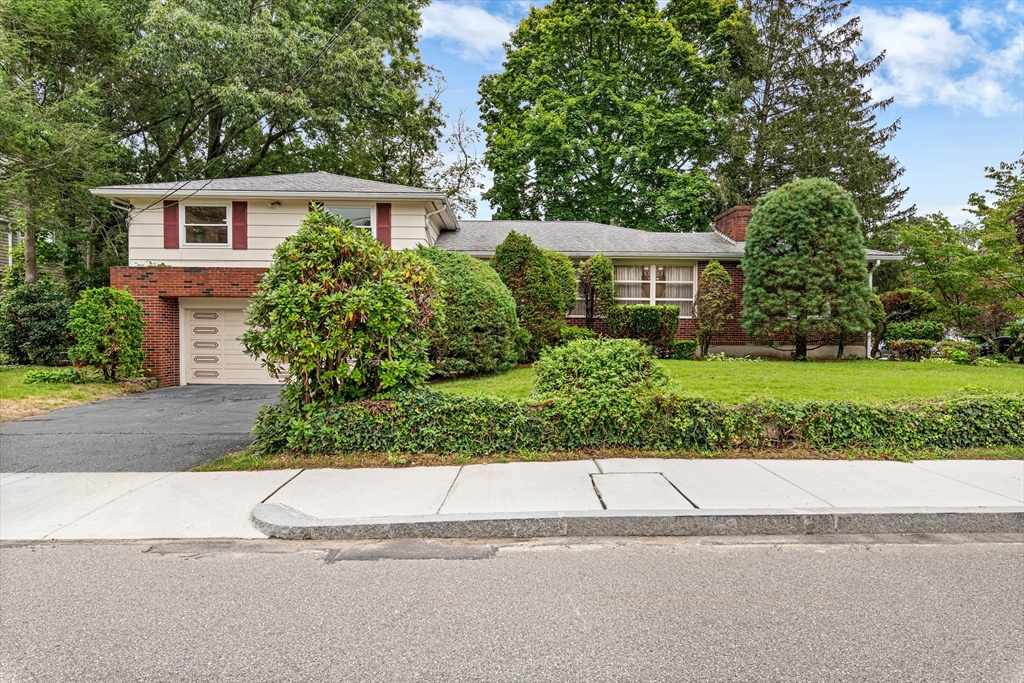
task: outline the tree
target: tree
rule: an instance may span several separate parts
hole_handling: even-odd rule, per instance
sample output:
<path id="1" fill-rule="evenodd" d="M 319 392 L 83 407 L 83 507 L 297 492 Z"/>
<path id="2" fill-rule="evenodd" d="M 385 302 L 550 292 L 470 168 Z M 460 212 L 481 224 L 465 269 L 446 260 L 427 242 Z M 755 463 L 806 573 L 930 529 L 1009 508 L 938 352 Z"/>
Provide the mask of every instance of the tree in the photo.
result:
<path id="1" fill-rule="evenodd" d="M 570 259 L 560 252 L 549 250 L 542 250 L 550 265 L 552 273 L 558 285 L 563 315 L 567 314 L 577 306 L 577 286 L 575 269 Z"/>
<path id="2" fill-rule="evenodd" d="M 613 266 L 611 260 L 603 254 L 599 253 L 591 257 L 581 264 L 578 271 L 579 291 L 584 304 L 585 318 L 587 328 L 593 330 L 596 319 L 599 315 L 607 315 L 609 310 L 616 305 L 614 274 Z"/>
<path id="3" fill-rule="evenodd" d="M 1000 308 L 1012 316 L 1024 317 L 1024 156 L 1013 163 L 1001 163 L 998 169 L 993 167 L 986 168 L 986 177 L 994 183 L 994 188 L 987 193 L 995 196 L 992 204 L 983 193 L 972 193 L 968 200 L 970 209 L 980 224 L 978 234 L 979 250 L 984 256 L 980 264 L 986 289 L 994 290 L 994 296 Z"/>
<path id="4" fill-rule="evenodd" d="M 887 322 L 905 322 L 917 320 L 934 312 L 938 306 L 934 299 L 924 290 L 912 288 L 905 288 L 884 293 L 879 297 L 884 309 Z"/>
<path id="5" fill-rule="evenodd" d="M 247 354 L 263 359 L 272 377 L 287 377 L 282 399 L 299 407 L 335 400 L 352 400 L 390 391 L 400 391 L 421 387 L 430 371 L 427 332 L 441 311 L 440 283 L 435 268 L 411 250 L 392 251 L 361 230 L 323 210 L 308 213 L 296 234 L 285 239 L 275 250 L 275 257 L 254 295 L 248 311 L 249 326 L 241 339 Z"/>
<path id="6" fill-rule="evenodd" d="M 75 338 L 75 343 L 67 353 L 73 364 L 94 366 L 100 369 L 105 380 L 112 381 L 136 376 L 140 373 L 145 354 L 142 349 L 143 339 L 143 319 L 141 306 L 128 291 L 109 287 L 86 289 L 71 309 L 68 327 Z"/>
<path id="7" fill-rule="evenodd" d="M 871 330 L 871 313 L 866 262 L 859 216 L 851 194 L 828 179 L 808 179 L 791 182 L 765 196 L 757 205 L 748 228 L 742 267 L 745 276 L 741 321 L 747 333 L 760 339 L 784 338 L 793 341 L 795 359 L 806 359 L 808 338 L 814 335 L 837 334 L 846 336 Z"/>
<path id="8" fill-rule="evenodd" d="M 707 355 L 713 335 L 721 331 L 732 317 L 737 298 L 732 289 L 732 280 L 725 268 L 717 261 L 712 259 L 704 269 L 699 279 L 694 314 L 695 318 L 696 338 L 700 346 L 700 353 L 702 357 Z"/>
<path id="9" fill-rule="evenodd" d="M 484 195 L 494 208 L 495 219 L 591 220 L 649 230 L 675 231 L 706 230 L 718 202 L 708 170 L 716 156 L 718 119 L 739 104 L 723 63 L 730 61 L 734 37 L 750 27 L 733 1 L 705 0 L 694 5 L 713 5 L 721 11 L 708 25 L 693 21 L 686 36 L 660 13 L 655 0 L 555 0 L 543 8 L 533 7 L 509 38 L 503 72 L 482 77 L 479 88 L 483 127 L 486 134 L 485 163 L 494 175 L 493 185 Z"/>
<path id="10" fill-rule="evenodd" d="M 528 236 L 511 231 L 497 248 L 490 264 L 511 292 L 515 302 L 520 325 L 529 333 L 530 338 L 525 346 L 520 360 L 525 363 L 535 360 L 544 348 L 555 344 L 565 323 L 564 293 L 552 271 L 550 261 Z"/>
<path id="11" fill-rule="evenodd" d="M 492 268 L 483 261 L 463 253 L 420 247 L 416 253 L 435 267 L 440 278 L 445 315 L 430 331 L 429 355 L 435 376 L 451 376 L 501 372 L 515 366 L 519 352 L 517 345 L 520 335 L 515 302 L 510 292 Z"/>
<path id="12" fill-rule="evenodd" d="M 852 193 L 870 244 L 882 249 L 891 224 L 914 211 L 899 208 L 906 191 L 897 184 L 904 171 L 896 159 L 886 154 L 883 147 L 896 135 L 900 121 L 880 127 L 876 118 L 893 100 L 874 101 L 864 82 L 880 65 L 885 54 L 861 63 L 854 52 L 863 37 L 859 18 L 842 19 L 851 0 L 746 0 L 744 4 L 756 28 L 757 40 L 752 61 L 753 91 L 745 109 L 733 120 L 733 147 L 715 174 L 730 204 L 752 204 L 775 188 L 798 178 L 827 177 Z"/>
<path id="13" fill-rule="evenodd" d="M 8 355 L 11 361 L 20 364 L 57 365 L 66 363 L 66 352 L 72 340 L 67 328 L 69 312 L 69 302 L 65 292 L 50 276 L 42 275 L 37 282 L 29 284 L 5 282 L 5 293 L 0 299 L 0 351 Z"/>

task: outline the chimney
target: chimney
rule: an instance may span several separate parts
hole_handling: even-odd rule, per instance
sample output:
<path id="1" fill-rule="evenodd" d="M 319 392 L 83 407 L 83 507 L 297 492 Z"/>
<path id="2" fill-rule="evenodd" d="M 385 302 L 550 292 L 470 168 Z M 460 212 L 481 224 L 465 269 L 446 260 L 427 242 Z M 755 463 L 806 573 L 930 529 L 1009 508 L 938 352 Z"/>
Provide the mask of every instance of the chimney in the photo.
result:
<path id="1" fill-rule="evenodd" d="M 745 242 L 746 230 L 751 218 L 753 206 L 736 206 L 729 209 L 715 217 L 713 223 L 715 231 L 733 242 Z"/>

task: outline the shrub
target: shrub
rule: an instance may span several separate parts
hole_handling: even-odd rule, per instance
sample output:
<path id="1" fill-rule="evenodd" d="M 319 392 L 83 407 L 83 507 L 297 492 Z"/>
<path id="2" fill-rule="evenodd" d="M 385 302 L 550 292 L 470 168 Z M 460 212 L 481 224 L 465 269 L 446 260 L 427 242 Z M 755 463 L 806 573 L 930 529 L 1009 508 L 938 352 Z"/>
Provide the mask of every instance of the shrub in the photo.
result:
<path id="1" fill-rule="evenodd" d="M 549 263 L 553 275 L 559 289 L 561 301 L 561 308 L 563 315 L 567 314 L 577 306 L 577 286 L 575 270 L 571 260 L 560 252 L 548 250 L 542 250 Z"/>
<path id="2" fill-rule="evenodd" d="M 832 181 L 819 178 L 792 181 L 769 193 L 758 201 L 747 229 L 742 267 L 744 278 L 742 324 L 748 334 L 758 339 L 792 339 L 795 359 L 806 359 L 808 337 L 817 334 L 840 333 L 845 339 L 871 329 L 871 311 L 861 219 L 851 194 Z"/>
<path id="3" fill-rule="evenodd" d="M 621 306 L 617 305 L 608 310 L 606 317 L 612 336 L 642 340 L 656 347 L 668 347 L 672 342 L 679 325 L 679 308 L 674 306 L 646 305 L 633 305 Z"/>
<path id="4" fill-rule="evenodd" d="M 433 365 L 433 373 L 444 377 L 505 371 L 514 366 L 518 357 L 516 342 L 519 327 L 514 299 L 508 289 L 491 267 L 481 260 L 459 252 L 420 247 L 417 254 L 434 266 L 440 278 L 440 292 L 443 299 L 444 318 L 437 318 L 429 333 L 429 357 Z"/>
<path id="5" fill-rule="evenodd" d="M 956 364 L 967 365 L 975 363 L 978 359 L 980 355 L 980 346 L 972 342 L 942 341 L 936 345 L 938 352 L 938 357 L 953 360 Z"/>
<path id="6" fill-rule="evenodd" d="M 593 329 L 597 315 L 606 315 L 608 310 L 616 304 L 613 263 L 605 255 L 597 253 L 579 266 L 579 290 L 584 303 L 586 325 L 589 329 Z"/>
<path id="7" fill-rule="evenodd" d="M 929 340 L 903 340 L 903 341 L 889 343 L 889 358 L 893 361 L 900 361 L 917 362 L 930 356 L 935 343 Z"/>
<path id="8" fill-rule="evenodd" d="M 890 291 L 881 295 L 880 299 L 885 309 L 887 321 L 893 323 L 914 321 L 937 310 L 937 304 L 930 294 L 920 289 L 908 288 Z"/>
<path id="9" fill-rule="evenodd" d="M 586 328 L 575 326 L 566 326 L 561 329 L 559 343 L 564 344 L 581 339 L 592 339 L 596 338 L 596 334 L 591 330 Z"/>
<path id="10" fill-rule="evenodd" d="M 933 321 L 919 321 L 887 323 L 885 331 L 885 337 L 887 341 L 898 341 L 915 339 L 939 342 L 945 334 L 945 327 L 941 322 Z"/>
<path id="11" fill-rule="evenodd" d="M 605 394 L 646 392 L 668 384 L 668 374 L 657 362 L 647 346 L 634 339 L 583 339 L 574 341 L 562 346 L 546 350 L 534 365 L 535 374 L 534 395 L 541 398 L 577 392 L 592 392 Z"/>
<path id="12" fill-rule="evenodd" d="M 31 286 L 22 284 L 11 288 L 0 298 L 0 347 L 13 364 L 59 365 L 67 362 L 67 351 L 73 339 L 67 328 L 70 305 L 65 293 L 51 278 L 44 277 Z"/>
<path id="13" fill-rule="evenodd" d="M 562 307 L 564 294 L 552 272 L 550 261 L 528 236 L 511 231 L 502 243 L 497 246 L 490 264 L 510 290 L 515 301 L 520 324 L 529 334 L 529 339 L 524 348 L 519 360 L 524 363 L 535 360 L 543 349 L 556 343 L 565 321 L 565 311 Z"/>
<path id="14" fill-rule="evenodd" d="M 143 323 L 141 306 L 136 302 L 128 291 L 109 287 L 84 290 L 70 312 L 69 328 L 75 336 L 76 342 L 69 350 L 69 357 L 77 365 L 86 365 L 98 368 L 106 381 L 134 377 L 141 373 L 141 366 L 145 356 L 142 347 L 142 335 Z"/>
<path id="15" fill-rule="evenodd" d="M 427 354 L 429 343 L 428 331 L 441 310 L 440 283 L 435 268 L 415 252 L 386 248 L 368 232 L 319 209 L 307 213 L 297 233 L 285 239 L 275 250 L 274 260 L 260 283 L 248 310 L 249 327 L 241 338 L 247 354 L 263 359 L 272 377 L 288 377 L 283 392 L 284 400 L 305 406 L 333 399 L 350 400 L 386 392 L 396 392 L 422 386 L 431 369 Z"/>
<path id="16" fill-rule="evenodd" d="M 961 395 L 947 400 L 880 404 L 848 402 L 760 400 L 732 407 L 685 395 L 618 392 L 627 404 L 617 414 L 604 411 L 602 406 L 562 395 L 539 402 L 522 402 L 497 397 L 467 396 L 425 391 L 399 395 L 395 399 L 323 404 L 306 413 L 284 403 L 260 410 L 255 427 L 256 451 L 266 454 L 288 451 L 316 454 L 360 452 L 461 454 L 474 455 L 610 447 L 623 447 L 657 451 L 685 449 L 707 450 L 767 447 L 854 448 L 886 450 L 953 449 L 1024 445 L 1024 395 Z"/>
<path id="17" fill-rule="evenodd" d="M 708 362 L 761 362 L 765 360 L 759 357 L 754 359 L 750 356 L 739 357 L 735 356 L 728 356 L 724 353 L 719 353 L 717 354 L 709 354 L 701 359 Z"/>
<path id="18" fill-rule="evenodd" d="M 82 372 L 76 368 L 68 367 L 62 368 L 43 368 L 30 370 L 25 373 L 23 380 L 25 384 L 47 383 L 48 384 L 79 384 L 85 381 Z"/>
<path id="19" fill-rule="evenodd" d="M 713 260 L 706 266 L 699 279 L 694 313 L 695 317 L 696 339 L 700 346 L 700 352 L 702 356 L 707 354 L 713 335 L 721 331 L 729 320 L 733 319 L 733 311 L 737 298 L 732 289 L 732 280 L 725 268 L 717 261 Z"/>
<path id="20" fill-rule="evenodd" d="M 670 353 L 669 357 L 674 360 L 694 360 L 698 342 L 694 340 L 674 340 L 670 347 Z"/>

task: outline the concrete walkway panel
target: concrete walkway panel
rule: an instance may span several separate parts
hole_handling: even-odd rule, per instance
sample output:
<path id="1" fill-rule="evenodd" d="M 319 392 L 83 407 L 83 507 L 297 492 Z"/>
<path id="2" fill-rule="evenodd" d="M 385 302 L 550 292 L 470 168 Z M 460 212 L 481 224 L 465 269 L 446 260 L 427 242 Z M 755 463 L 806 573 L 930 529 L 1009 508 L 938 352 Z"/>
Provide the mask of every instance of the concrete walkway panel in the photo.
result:
<path id="1" fill-rule="evenodd" d="M 28 540 L 41 539 L 65 526 L 130 493 L 169 475 L 168 473 L 47 473 L 7 479 L 2 482 L 3 487 L 0 496 L 0 538 L 7 540 L 23 539 Z"/>
<path id="2" fill-rule="evenodd" d="M 3 486 L 35 476 L 36 473 L 28 472 L 8 472 L 6 473 L 0 473 L 0 486 Z"/>
<path id="3" fill-rule="evenodd" d="M 826 501 L 829 505 L 843 508 L 906 507 L 993 507 L 1014 505 L 1017 501 L 933 473 L 909 463 L 878 461 L 824 461 L 758 460 L 757 464 Z"/>
<path id="4" fill-rule="evenodd" d="M 603 509 L 593 487 L 590 475 L 599 472 L 593 460 L 541 463 L 518 462 L 514 463 L 464 466 L 441 510 L 441 514 L 515 512 L 533 512 L 595 510 Z"/>
<path id="5" fill-rule="evenodd" d="M 677 491 L 665 477 L 658 473 L 616 473 L 612 474 L 592 474 L 595 487 L 600 495 L 602 501 L 608 510 L 670 510 L 693 509 L 692 505 Z"/>
<path id="6" fill-rule="evenodd" d="M 604 472 L 660 472 L 691 501 L 701 509 L 725 510 L 738 509 L 787 509 L 828 507 L 827 502 L 788 482 L 750 460 L 724 459 L 654 459 L 617 459 L 599 460 L 598 464 Z"/>
<path id="7" fill-rule="evenodd" d="M 456 466 L 393 469 L 305 470 L 266 502 L 282 504 L 309 515 L 322 518 L 338 518 L 408 516 L 436 514 L 444 501 L 460 469 Z"/>
<path id="8" fill-rule="evenodd" d="M 249 517 L 253 508 L 264 500 L 297 474 L 298 470 L 277 470 L 275 471 L 175 473 L 120 498 L 48 536 L 54 539 L 258 538 L 265 537 L 251 525 Z"/>
<path id="9" fill-rule="evenodd" d="M 1012 499 L 1019 502 L 1024 502 L 1024 460 L 999 461 L 987 460 L 949 460 L 945 461 L 916 461 L 914 465 L 926 470 Z"/>

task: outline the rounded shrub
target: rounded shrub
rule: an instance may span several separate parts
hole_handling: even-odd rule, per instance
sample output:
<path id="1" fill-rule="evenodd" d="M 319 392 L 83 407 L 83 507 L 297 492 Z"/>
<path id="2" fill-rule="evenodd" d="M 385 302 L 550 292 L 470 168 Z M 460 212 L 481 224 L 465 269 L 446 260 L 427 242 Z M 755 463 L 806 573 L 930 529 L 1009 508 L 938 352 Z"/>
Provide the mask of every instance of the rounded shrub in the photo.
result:
<path id="1" fill-rule="evenodd" d="M 37 283 L 28 285 L 21 284 L 10 289 L 0 298 L 0 350 L 8 356 L 12 364 L 59 365 L 67 362 L 67 352 L 72 339 L 67 327 L 69 316 L 70 303 L 63 289 L 50 278 L 41 278 Z"/>
<path id="2" fill-rule="evenodd" d="M 632 396 L 667 386 L 669 379 L 668 374 L 658 362 L 648 346 L 635 339 L 580 339 L 545 351 L 534 365 L 535 375 L 534 394 L 541 397 L 585 393 L 608 395 Z"/>
<path id="3" fill-rule="evenodd" d="M 145 355 L 142 349 L 142 335 L 143 323 L 141 306 L 136 302 L 128 291 L 109 287 L 84 290 L 72 308 L 68 325 L 76 340 L 67 354 L 76 365 L 86 365 L 98 368 L 106 381 L 139 376 Z"/>
<path id="4" fill-rule="evenodd" d="M 933 297 L 926 291 L 914 288 L 906 288 L 889 291 L 880 295 L 880 299 L 885 309 L 887 321 L 891 323 L 914 321 L 937 310 L 937 304 Z"/>
<path id="5" fill-rule="evenodd" d="M 945 327 L 941 322 L 916 320 L 908 322 L 891 322 L 886 325 L 885 338 L 889 341 L 918 340 L 924 340 L 937 342 L 942 340 L 945 333 Z"/>
<path id="6" fill-rule="evenodd" d="M 595 332 L 587 328 L 569 325 L 561 329 L 559 344 L 566 344 L 581 339 L 593 339 L 597 336 Z"/>
<path id="7" fill-rule="evenodd" d="M 490 266 L 481 260 L 462 253 L 432 248 L 420 247 L 417 254 L 433 265 L 439 275 L 445 314 L 442 320 L 431 329 L 429 337 L 429 356 L 435 375 L 445 377 L 506 371 L 514 366 L 518 357 L 517 338 L 519 331 L 515 302 L 509 290 Z"/>

